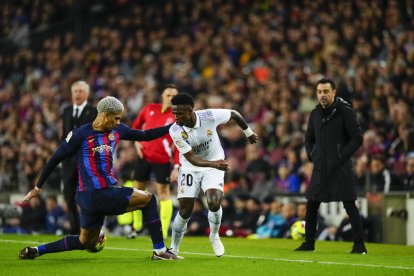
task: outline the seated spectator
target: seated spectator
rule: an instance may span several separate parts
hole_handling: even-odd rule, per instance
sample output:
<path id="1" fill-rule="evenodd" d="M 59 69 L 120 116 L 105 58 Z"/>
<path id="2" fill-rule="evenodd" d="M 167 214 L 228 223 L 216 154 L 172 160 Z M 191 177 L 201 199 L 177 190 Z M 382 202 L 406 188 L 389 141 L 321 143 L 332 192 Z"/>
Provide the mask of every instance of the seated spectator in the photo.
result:
<path id="1" fill-rule="evenodd" d="M 64 224 L 67 219 L 63 209 L 62 207 L 58 205 L 57 199 L 55 195 L 49 195 L 46 199 L 46 208 L 47 212 L 46 217 L 46 233 L 60 235 L 67 232 L 66 231 L 66 230 Z"/>
<path id="2" fill-rule="evenodd" d="M 282 237 L 280 232 L 286 222 L 281 212 L 283 204 L 279 200 L 274 200 L 270 206 L 270 211 L 267 216 L 266 223 L 258 227 L 254 234 L 247 237 L 251 239 L 260 238 L 271 238 Z"/>
<path id="3" fill-rule="evenodd" d="M 209 230 L 209 224 L 207 216 L 207 212 L 201 201 L 197 199 L 194 203 L 193 211 L 187 225 L 187 230 L 186 235 L 195 236 L 202 236 L 207 234 L 206 230 Z"/>
<path id="4" fill-rule="evenodd" d="M 387 192 L 391 191 L 401 190 L 401 183 L 399 178 L 395 174 L 385 167 L 385 159 L 383 155 L 379 154 L 371 155 L 370 168 L 370 184 L 367 191 L 370 192 L 389 193 Z"/>
<path id="5" fill-rule="evenodd" d="M 296 203 L 292 202 L 287 202 L 289 203 L 284 204 L 282 208 L 282 215 L 285 220 L 285 224 L 281 226 L 280 232 L 278 237 L 285 237 L 289 238 L 290 236 L 290 229 L 293 223 L 297 221 L 297 207 Z"/>
<path id="6" fill-rule="evenodd" d="M 275 181 L 276 186 L 274 190 L 272 192 L 276 193 L 276 194 L 280 193 L 284 194 L 293 193 L 299 193 L 300 191 L 301 183 L 300 179 L 296 173 L 291 171 L 291 170 L 287 164 L 288 163 L 282 162 L 279 166 L 277 171 L 277 175 Z"/>
<path id="7" fill-rule="evenodd" d="M 402 183 L 401 190 L 410 191 L 414 191 L 414 152 L 411 152 L 407 154 L 406 159 L 406 171 L 402 176 Z"/>
<path id="8" fill-rule="evenodd" d="M 263 151 L 261 148 L 260 144 L 250 144 L 246 146 L 246 162 L 247 160 L 246 177 L 252 190 L 258 184 L 264 183 L 270 180 L 272 172 L 272 168 L 269 162 L 265 159 L 263 155 Z"/>
<path id="9" fill-rule="evenodd" d="M 353 241 L 352 229 L 350 221 L 348 216 L 346 214 L 345 216 L 338 227 L 336 231 L 335 240 L 340 241 Z M 361 214 L 362 225 L 363 231 L 366 232 L 366 219 Z"/>
<path id="10" fill-rule="evenodd" d="M 329 226 L 324 228 L 320 233 L 318 230 L 318 235 L 317 239 L 319 240 L 332 241 L 353 241 L 352 229 L 348 214 L 347 216 L 346 214 L 338 226 L 334 225 Z M 365 236 L 364 240 L 367 240 L 367 234 L 368 230 L 367 225 L 367 219 L 361 214 L 360 213 L 361 218 L 363 231 Z"/>
<path id="11" fill-rule="evenodd" d="M 242 221 L 242 223 L 241 228 L 244 229 L 250 234 L 255 232 L 257 227 L 257 223 L 261 213 L 260 206 L 260 201 L 256 198 L 252 197 L 248 199 L 246 206 L 247 211 L 247 215 Z"/>
<path id="12" fill-rule="evenodd" d="M 249 192 L 248 184 L 245 178 L 242 173 L 236 172 L 232 172 L 231 174 L 226 177 L 224 185 L 224 191 L 226 195 L 230 195 L 233 196 L 238 197 L 239 195 L 248 194 Z"/>
<path id="13" fill-rule="evenodd" d="M 221 226 L 224 227 L 231 227 L 235 218 L 235 212 L 234 201 L 232 197 L 227 195 L 223 198 L 222 203 L 222 214 L 223 212 Z"/>
<path id="14" fill-rule="evenodd" d="M 22 213 L 20 224 L 23 233 L 40 233 L 45 231 L 45 227 L 46 215 L 47 213 L 44 201 L 40 197 L 36 197 L 30 200 L 28 204 L 22 205 L 23 212 Z"/>
<path id="15" fill-rule="evenodd" d="M 268 216 L 270 214 L 272 202 L 276 199 L 275 198 L 274 196 L 267 196 L 261 201 L 260 216 L 257 223 L 257 227 L 259 227 L 267 222 Z"/>
<path id="16" fill-rule="evenodd" d="M 369 166 L 368 157 L 364 154 L 360 156 L 360 157 L 356 159 L 355 166 L 355 171 L 357 183 L 356 187 L 357 193 L 360 196 L 364 196 L 368 188 L 369 184 L 369 180 L 370 176 L 369 171 Z"/>
<path id="17" fill-rule="evenodd" d="M 248 236 L 250 234 L 255 231 L 258 219 L 260 215 L 259 207 L 260 202 L 257 199 L 253 198 L 246 194 L 242 194 L 237 197 L 235 201 L 235 215 L 233 223 L 229 228 L 232 232 L 231 236 L 244 237 Z"/>

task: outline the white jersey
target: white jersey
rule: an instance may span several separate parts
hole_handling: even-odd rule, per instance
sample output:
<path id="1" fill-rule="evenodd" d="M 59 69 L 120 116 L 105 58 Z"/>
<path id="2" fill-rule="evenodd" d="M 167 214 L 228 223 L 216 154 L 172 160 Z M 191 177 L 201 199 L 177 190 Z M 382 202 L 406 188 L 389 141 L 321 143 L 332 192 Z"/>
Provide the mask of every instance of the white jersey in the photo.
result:
<path id="1" fill-rule="evenodd" d="M 217 126 L 229 122 L 231 115 L 231 110 L 227 109 L 207 109 L 205 110 L 195 111 L 196 115 L 196 122 L 194 128 L 189 128 L 185 126 L 180 126 L 174 123 L 169 130 L 170 135 L 176 147 L 179 151 L 179 159 L 183 170 L 196 171 L 202 171 L 211 170 L 211 167 L 200 167 L 192 165 L 184 156 L 184 154 L 192 150 L 199 157 L 205 160 L 212 161 L 224 159 L 224 151 L 221 145 L 217 131 Z"/>

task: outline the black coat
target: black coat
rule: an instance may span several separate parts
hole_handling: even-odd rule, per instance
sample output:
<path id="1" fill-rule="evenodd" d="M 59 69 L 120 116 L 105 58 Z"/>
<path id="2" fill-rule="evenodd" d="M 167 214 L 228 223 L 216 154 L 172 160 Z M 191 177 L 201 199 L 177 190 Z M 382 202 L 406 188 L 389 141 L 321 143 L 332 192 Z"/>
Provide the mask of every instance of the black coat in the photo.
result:
<path id="1" fill-rule="evenodd" d="M 314 165 L 310 187 L 307 193 L 307 199 L 321 202 L 342 201 L 352 201 L 356 200 L 356 180 L 351 157 L 361 146 L 363 141 L 361 128 L 359 124 L 355 113 L 349 104 L 340 98 L 336 97 L 333 104 L 328 109 L 324 110 L 320 104 L 311 112 L 306 133 L 305 144 L 307 154 L 309 159 Z"/>

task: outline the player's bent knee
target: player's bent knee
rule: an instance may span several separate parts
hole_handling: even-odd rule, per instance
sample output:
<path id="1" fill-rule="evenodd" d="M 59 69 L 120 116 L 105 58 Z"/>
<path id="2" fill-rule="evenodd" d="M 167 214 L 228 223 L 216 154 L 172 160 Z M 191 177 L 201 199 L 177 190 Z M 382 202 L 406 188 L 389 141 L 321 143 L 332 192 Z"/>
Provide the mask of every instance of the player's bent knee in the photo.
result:
<path id="1" fill-rule="evenodd" d="M 213 212 L 217 212 L 220 208 L 221 204 L 221 202 L 218 198 L 214 198 L 207 201 L 207 202 L 209 210 Z"/>
<path id="2" fill-rule="evenodd" d="M 192 211 L 191 209 L 181 209 L 179 212 L 180 216 L 184 219 L 188 219 L 191 215 Z"/>
<path id="3" fill-rule="evenodd" d="M 217 212 L 220 208 L 220 203 L 211 203 L 213 204 L 209 204 L 209 210 L 213 212 Z"/>
<path id="4" fill-rule="evenodd" d="M 129 207 L 134 208 L 134 210 L 145 207 L 150 201 L 153 196 L 153 194 L 145 191 L 137 190 L 139 189 L 134 189 L 134 191 L 131 196 L 128 206 Z"/>

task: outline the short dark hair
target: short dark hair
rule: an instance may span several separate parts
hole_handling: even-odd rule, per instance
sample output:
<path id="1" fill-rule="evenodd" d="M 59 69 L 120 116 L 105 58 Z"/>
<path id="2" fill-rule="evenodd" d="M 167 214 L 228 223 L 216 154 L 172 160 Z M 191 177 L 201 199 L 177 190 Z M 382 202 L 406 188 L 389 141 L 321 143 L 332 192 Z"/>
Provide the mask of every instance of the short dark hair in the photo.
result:
<path id="1" fill-rule="evenodd" d="M 316 84 L 315 88 L 320 84 L 324 84 L 329 83 L 334 91 L 336 88 L 335 82 L 332 80 L 327 78 L 323 78 L 319 80 Z"/>
<path id="2" fill-rule="evenodd" d="M 194 105 L 194 101 L 193 97 L 189 94 L 185 93 L 178 93 L 174 98 L 173 96 L 172 101 L 171 99 L 172 105 L 184 105 L 191 106 L 193 109 Z"/>
<path id="3" fill-rule="evenodd" d="M 176 89 L 178 92 L 178 88 L 175 84 L 169 83 L 170 84 L 166 84 L 163 88 L 163 91 L 170 88 L 171 89 Z"/>

